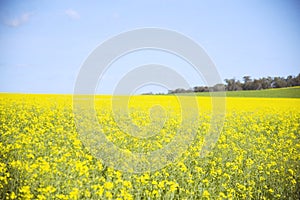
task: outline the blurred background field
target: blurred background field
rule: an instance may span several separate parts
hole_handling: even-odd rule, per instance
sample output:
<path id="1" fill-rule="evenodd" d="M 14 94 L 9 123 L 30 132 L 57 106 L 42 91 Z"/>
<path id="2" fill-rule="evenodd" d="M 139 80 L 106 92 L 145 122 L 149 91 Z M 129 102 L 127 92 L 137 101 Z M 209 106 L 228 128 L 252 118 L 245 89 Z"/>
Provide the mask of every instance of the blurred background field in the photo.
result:
<path id="1" fill-rule="evenodd" d="M 294 87 L 282 88 L 259 90 L 236 91 L 227 91 L 225 92 L 225 96 L 230 97 L 245 97 L 264 98 L 300 98 L 300 87 L 298 86 Z M 210 95 L 217 96 L 224 95 L 224 94 L 217 92 L 210 92 L 212 93 L 206 92 L 199 92 L 197 93 L 193 93 L 196 94 L 198 96 L 212 96 Z M 192 95 L 194 94 L 184 93 L 182 94 L 177 94 L 180 95 Z"/>

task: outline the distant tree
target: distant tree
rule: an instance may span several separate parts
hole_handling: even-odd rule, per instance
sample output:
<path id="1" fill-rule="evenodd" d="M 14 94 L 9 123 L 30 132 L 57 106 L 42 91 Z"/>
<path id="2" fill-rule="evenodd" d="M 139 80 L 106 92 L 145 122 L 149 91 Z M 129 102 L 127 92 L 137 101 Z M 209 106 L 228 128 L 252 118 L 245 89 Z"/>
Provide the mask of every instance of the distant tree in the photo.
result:
<path id="1" fill-rule="evenodd" d="M 271 88 L 272 78 L 270 77 L 265 78 L 259 79 L 261 80 L 262 88 L 262 89 L 266 89 Z"/>
<path id="2" fill-rule="evenodd" d="M 300 72 L 297 77 L 294 78 L 294 84 L 293 82 L 294 85 L 292 86 L 300 86 Z"/>
<path id="3" fill-rule="evenodd" d="M 284 78 L 280 77 L 274 77 L 272 84 L 273 89 L 274 88 L 278 88 L 287 87 L 287 83 Z"/>
<path id="4" fill-rule="evenodd" d="M 288 75 L 286 79 L 287 87 L 290 87 L 294 85 L 294 77 L 290 75 L 289 76 Z"/>
<path id="5" fill-rule="evenodd" d="M 208 92 L 209 90 L 207 86 L 197 86 L 193 88 L 193 91 L 196 92 Z"/>
<path id="6" fill-rule="evenodd" d="M 273 77 L 275 78 L 269 77 L 271 76 L 255 79 L 251 79 L 251 77 L 249 76 L 244 76 L 243 79 L 243 83 L 242 83 L 234 78 L 230 79 L 225 79 L 225 84 L 220 83 L 213 86 L 207 87 L 209 86 L 196 86 L 191 89 L 188 89 L 178 88 L 174 90 L 169 90 L 168 92 L 169 94 L 178 93 L 202 92 L 217 91 L 227 90 L 227 91 L 246 90 L 258 90 L 272 88 L 278 88 L 294 86 L 300 86 L 300 73 L 295 77 L 294 77 L 290 75 L 285 78 L 283 77 Z"/>
<path id="7" fill-rule="evenodd" d="M 239 81 L 236 81 L 235 87 L 235 91 L 239 90 L 243 90 L 242 86 L 244 85 L 238 80 Z"/>
<path id="8" fill-rule="evenodd" d="M 251 88 L 253 90 L 261 90 L 263 88 L 262 83 L 262 79 L 254 79 L 252 83 Z"/>
<path id="9" fill-rule="evenodd" d="M 168 94 L 174 94 L 174 90 L 168 90 Z"/>
<path id="10" fill-rule="evenodd" d="M 250 76 L 244 76 L 243 79 L 244 82 L 242 86 L 243 90 L 251 90 L 251 87 L 252 81 Z"/>
<path id="11" fill-rule="evenodd" d="M 178 88 L 174 90 L 174 93 L 185 93 L 186 91 L 186 90 L 182 88 Z"/>
<path id="12" fill-rule="evenodd" d="M 190 88 L 184 91 L 187 93 L 192 93 L 194 91 L 192 90 L 194 89 Z"/>
<path id="13" fill-rule="evenodd" d="M 225 91 L 225 85 L 223 84 L 217 84 L 213 86 L 213 91 Z"/>
<path id="14" fill-rule="evenodd" d="M 226 88 L 224 88 L 228 91 L 232 91 L 235 83 L 234 84 L 235 80 L 233 79 L 227 79 L 223 80 L 226 82 Z"/>
<path id="15" fill-rule="evenodd" d="M 153 95 L 153 93 L 152 92 L 148 92 L 146 93 L 142 93 L 142 95 Z"/>
<path id="16" fill-rule="evenodd" d="M 236 81 L 236 79 L 234 78 L 230 79 L 225 79 L 226 85 L 226 89 L 227 91 L 231 91 L 242 90 L 242 83 L 241 85 L 240 81 Z"/>
<path id="17" fill-rule="evenodd" d="M 245 76 L 243 77 L 244 83 L 247 83 L 253 81 L 251 80 L 251 76 Z"/>

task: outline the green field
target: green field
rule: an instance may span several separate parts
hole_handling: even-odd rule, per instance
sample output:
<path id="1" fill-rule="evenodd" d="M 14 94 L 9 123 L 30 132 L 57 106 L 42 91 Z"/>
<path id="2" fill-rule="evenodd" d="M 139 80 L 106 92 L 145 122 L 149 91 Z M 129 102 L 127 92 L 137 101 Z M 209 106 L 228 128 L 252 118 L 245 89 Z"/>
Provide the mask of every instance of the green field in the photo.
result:
<path id="1" fill-rule="evenodd" d="M 237 91 L 227 91 L 226 94 L 227 97 L 254 97 L 273 98 L 300 98 L 300 87 L 298 86 L 294 87 L 284 88 L 273 89 L 259 90 Z M 214 96 L 218 96 L 222 93 L 216 92 L 210 92 L 212 93 L 206 92 L 201 92 L 197 93 L 194 93 L 198 96 L 208 96 L 212 95 Z M 184 93 L 181 95 L 190 95 L 192 94 Z M 178 94 L 176 95 L 180 95 L 182 94 Z"/>

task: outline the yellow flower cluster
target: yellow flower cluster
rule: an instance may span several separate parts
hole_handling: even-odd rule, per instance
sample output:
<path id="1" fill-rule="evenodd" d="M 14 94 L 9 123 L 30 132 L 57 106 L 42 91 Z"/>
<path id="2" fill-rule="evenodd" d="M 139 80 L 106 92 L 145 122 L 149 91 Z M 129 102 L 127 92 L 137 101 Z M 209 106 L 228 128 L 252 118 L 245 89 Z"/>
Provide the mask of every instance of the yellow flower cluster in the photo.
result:
<path id="1" fill-rule="evenodd" d="M 0 94 L 0 199 L 145 199 L 299 199 L 300 169 L 300 99 L 226 98 L 226 116 L 224 125 L 218 141 L 212 150 L 204 157 L 200 156 L 201 149 L 210 125 L 211 101 L 210 97 L 197 97 L 200 113 L 200 120 L 196 122 L 197 134 L 192 143 L 184 154 L 172 163 L 159 170 L 135 174 L 114 169 L 95 157 L 87 149 L 79 138 L 74 121 L 74 115 L 72 105 L 72 95 L 22 95 Z M 103 131 L 110 141 L 119 147 L 134 152 L 150 152 L 162 148 L 171 142 L 178 128 L 190 131 L 190 127 L 182 127 L 180 102 L 173 96 L 137 96 L 129 98 L 127 114 L 113 112 L 110 96 L 96 96 L 95 101 L 95 106 L 99 123 L 103 127 Z M 126 131 L 126 123 L 130 120 L 134 126 L 141 127 L 142 135 L 152 134 L 149 138 L 135 137 Z"/>

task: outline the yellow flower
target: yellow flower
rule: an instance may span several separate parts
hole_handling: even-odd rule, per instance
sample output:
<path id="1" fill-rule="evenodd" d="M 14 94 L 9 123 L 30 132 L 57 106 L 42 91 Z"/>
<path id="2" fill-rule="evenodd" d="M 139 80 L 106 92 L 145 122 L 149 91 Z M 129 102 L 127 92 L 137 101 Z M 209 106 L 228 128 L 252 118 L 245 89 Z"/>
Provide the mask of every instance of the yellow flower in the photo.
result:
<path id="1" fill-rule="evenodd" d="M 152 183 L 152 185 L 157 185 L 159 183 L 157 181 L 153 180 Z"/>
<path id="2" fill-rule="evenodd" d="M 30 187 L 28 186 L 23 186 L 20 190 L 21 196 L 25 199 L 29 199 L 33 198 L 33 194 L 31 194 Z"/>
<path id="3" fill-rule="evenodd" d="M 111 182 L 105 182 L 104 184 L 104 188 L 108 190 L 111 190 L 113 188 L 114 184 Z"/>
<path id="4" fill-rule="evenodd" d="M 102 196 L 103 192 L 104 192 L 104 188 L 100 186 L 101 187 L 97 187 L 97 189 L 96 194 L 100 196 Z"/>
<path id="5" fill-rule="evenodd" d="M 220 198 L 223 199 L 227 198 L 227 196 L 222 192 L 220 192 L 219 195 Z"/>
<path id="6" fill-rule="evenodd" d="M 179 186 L 178 184 L 174 182 L 170 182 L 169 185 L 170 183 L 170 191 L 172 192 L 176 191 Z"/>
<path id="7" fill-rule="evenodd" d="M 123 181 L 123 185 L 128 188 L 132 188 L 132 185 L 130 181 Z"/>
<path id="8" fill-rule="evenodd" d="M 110 199 L 112 199 L 113 196 L 111 192 L 110 191 L 106 191 L 105 196 Z"/>
<path id="9" fill-rule="evenodd" d="M 158 190 L 154 190 L 156 189 L 152 190 L 152 195 L 153 197 L 157 197 L 159 194 Z"/>
<path id="10" fill-rule="evenodd" d="M 46 196 L 45 196 L 41 194 L 39 194 L 38 196 L 37 194 L 37 199 L 42 200 L 46 200 L 47 199 Z"/>
<path id="11" fill-rule="evenodd" d="M 13 192 L 11 192 L 10 197 L 12 199 L 16 199 L 17 197 L 15 193 Z"/>
<path id="12" fill-rule="evenodd" d="M 91 196 L 91 195 L 90 191 L 86 190 L 85 193 L 85 197 L 90 198 Z"/>
<path id="13" fill-rule="evenodd" d="M 209 198 L 210 197 L 210 193 L 206 190 L 204 190 L 202 194 L 202 197 L 205 198 Z"/>
<path id="14" fill-rule="evenodd" d="M 292 169 L 288 169 L 288 171 L 293 177 L 294 175 L 294 171 Z"/>
<path id="15" fill-rule="evenodd" d="M 179 97 L 185 99 L 188 112 L 182 112 L 182 105 L 177 96 L 131 96 L 129 102 L 127 98 L 118 97 L 118 101 L 126 100 L 125 104 L 121 103 L 120 112 L 113 108 L 112 96 L 95 96 L 94 106 L 101 131 L 111 143 L 125 152 L 123 157 L 115 157 L 117 163 L 140 153 L 148 155 L 161 150 L 176 139 L 180 137 L 178 148 L 168 149 L 167 156 L 161 163 L 160 156 L 151 158 L 148 167 L 159 163 L 168 165 L 153 172 L 146 172 L 141 174 L 123 173 L 104 161 L 95 157 L 99 150 L 106 155 L 111 155 L 107 147 L 96 140 L 103 138 L 96 133 L 94 125 L 84 113 L 77 115 L 73 112 L 72 95 L 22 95 L 0 94 L 0 177 L 0 192 L 5 191 L 4 195 L 9 199 L 110 199 L 117 198 L 127 200 L 142 198 L 147 199 L 187 199 L 191 196 L 195 199 L 249 199 L 286 198 L 297 199 L 297 170 L 300 151 L 300 145 L 297 140 L 299 131 L 300 99 L 252 98 L 227 98 L 225 123 L 219 118 L 213 119 L 211 97 L 195 97 L 199 106 L 199 120 L 186 120 L 191 123 L 185 123 L 185 118 L 193 114 L 192 97 Z M 210 122 L 215 120 L 222 132 L 216 144 L 210 148 L 205 147 L 209 142 L 210 130 L 215 127 Z M 131 127 L 131 122 L 135 123 L 134 127 L 145 136 L 153 134 L 149 137 L 133 137 Z M 187 148 L 181 149 L 185 141 L 190 141 L 192 137 L 183 135 L 193 132 L 195 127 L 194 141 Z M 165 113 L 148 111 L 155 105 L 161 106 Z M 75 122 L 74 118 L 84 122 L 80 128 Z M 208 151 L 204 157 L 199 158 L 199 152 Z M 128 113 L 124 112 L 123 105 L 128 105 Z M 124 169 L 132 167 L 128 162 L 128 166 L 120 166 Z M 79 134 L 78 129 L 82 130 L 86 135 Z M 89 141 L 94 148 L 89 150 Z M 168 160 L 177 162 L 168 164 Z M 197 185 L 203 188 L 201 193 Z M 182 155 L 175 152 L 182 150 Z M 80 141 L 83 137 L 88 141 Z M 133 162 L 134 167 L 139 162 Z M 181 155 L 181 159 L 175 157 Z M 132 168 L 128 172 L 134 172 Z"/>
<path id="16" fill-rule="evenodd" d="M 69 195 L 71 199 L 78 199 L 79 197 L 79 189 L 77 188 L 73 188 L 73 189 L 70 193 Z"/>
<path id="17" fill-rule="evenodd" d="M 61 199 L 65 200 L 69 199 L 68 196 L 67 196 L 63 194 L 57 194 L 55 197 L 59 199 Z"/>
<path id="18" fill-rule="evenodd" d="M 179 162 L 178 165 L 181 171 L 186 172 L 187 170 L 187 168 L 183 162 Z"/>
<path id="19" fill-rule="evenodd" d="M 204 179 L 203 178 L 202 183 L 207 186 L 209 184 L 209 180 L 208 179 Z"/>

